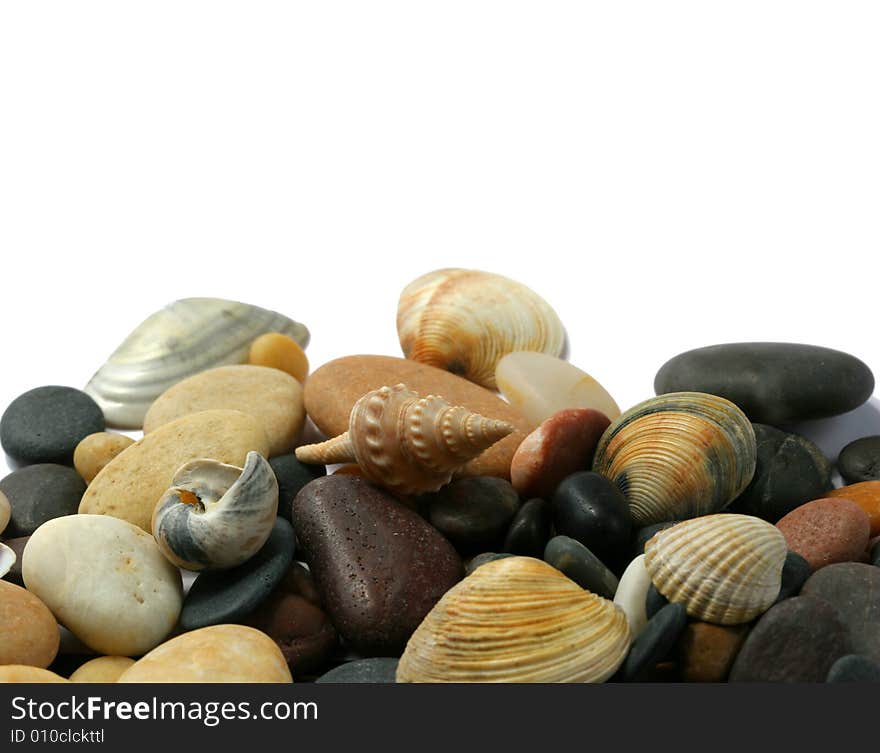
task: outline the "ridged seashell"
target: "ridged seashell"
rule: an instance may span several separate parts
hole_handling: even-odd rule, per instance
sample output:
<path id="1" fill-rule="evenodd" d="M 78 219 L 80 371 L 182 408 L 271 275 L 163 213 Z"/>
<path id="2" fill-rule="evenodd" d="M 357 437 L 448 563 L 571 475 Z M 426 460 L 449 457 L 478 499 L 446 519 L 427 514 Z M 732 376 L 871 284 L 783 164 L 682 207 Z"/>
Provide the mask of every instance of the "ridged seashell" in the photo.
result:
<path id="1" fill-rule="evenodd" d="M 565 330 L 555 311 L 539 296 L 527 287 L 506 277 L 481 271 L 450 268 L 428 273 L 411 282 L 402 292 L 398 303 L 397 326 L 401 347 L 406 358 L 445 369 L 491 389 L 495 389 L 495 366 L 505 354 L 515 351 L 537 351 L 557 356 L 562 353 L 565 342 Z"/>
<path id="2" fill-rule="evenodd" d="M 267 540 L 277 516 L 278 488 L 276 477 L 270 465 L 259 453 L 251 451 L 247 456 L 244 469 L 207 459 L 189 461 L 174 474 L 171 487 L 158 502 L 152 515 L 152 531 L 162 553 L 175 565 L 190 570 L 226 569 L 242 564 L 255 554 Z"/>
<path id="3" fill-rule="evenodd" d="M 352 408 L 347 432 L 325 442 L 296 448 L 297 460 L 309 464 L 357 463 L 367 478 L 391 490 L 405 494 L 435 491 L 450 481 L 456 471 L 496 442 L 514 431 L 514 427 L 506 422 L 487 418 L 460 406 L 451 406 L 443 397 L 432 396 L 423 397 L 401 384 L 392 387 L 384 386 L 361 397 Z"/>
<path id="4" fill-rule="evenodd" d="M 3 578 L 10 570 L 17 560 L 16 552 L 10 547 L 0 541 L 0 578 Z"/>
<path id="5" fill-rule="evenodd" d="M 610 601 L 583 589 L 547 563 L 528 557 L 509 557 L 484 564 L 446 593 L 428 614 L 411 637 L 399 662 L 396 679 L 400 682 L 601 682 L 611 677 L 624 660 L 630 647 L 631 639 L 626 614 Z"/>
<path id="6" fill-rule="evenodd" d="M 92 378 L 85 388 L 102 409 L 109 425 L 129 429 L 141 429 L 144 416 L 151 403 L 168 388 L 187 377 L 212 367 L 246 362 L 251 342 L 258 336 L 267 332 L 278 332 L 290 336 L 304 348 L 309 341 L 309 332 L 305 326 L 275 312 L 252 305 L 216 298 L 189 298 L 176 301 L 153 314 L 135 328 Z"/>
<path id="7" fill-rule="evenodd" d="M 755 517 L 737 514 L 715 514 L 684 521 L 654 535 L 645 545 L 645 565 L 658 591 L 670 601 L 682 603 L 693 618 L 723 625 L 743 624 L 767 610 L 774 602 L 779 594 L 782 570 L 787 552 L 786 539 L 775 526 Z"/>
<path id="8" fill-rule="evenodd" d="M 682 392 L 662 395 L 642 402 L 621 415 L 603 434 L 595 453 L 593 470 L 613 480 L 627 497 L 634 523 L 640 526 L 671 520 L 682 520 L 719 511 L 736 498 L 753 478 L 756 462 L 756 442 L 753 427 L 739 408 L 724 398 L 702 393 Z"/>

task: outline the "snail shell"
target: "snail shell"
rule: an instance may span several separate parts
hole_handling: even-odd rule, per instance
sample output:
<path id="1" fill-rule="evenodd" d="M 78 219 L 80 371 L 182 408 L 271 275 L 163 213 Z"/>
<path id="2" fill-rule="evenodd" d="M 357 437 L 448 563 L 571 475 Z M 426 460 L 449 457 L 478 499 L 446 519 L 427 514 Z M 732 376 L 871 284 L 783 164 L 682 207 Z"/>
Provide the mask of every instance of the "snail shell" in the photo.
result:
<path id="1" fill-rule="evenodd" d="M 625 659 L 631 643 L 629 627 L 625 613 L 610 601 L 583 589 L 550 565 L 534 558 L 513 556 L 484 564 L 446 593 L 428 614 L 411 637 L 399 662 L 396 678 L 398 682 L 602 682 L 611 676 Z"/>
<path id="2" fill-rule="evenodd" d="M 271 466 L 258 452 L 248 452 L 244 469 L 207 459 L 192 460 L 179 468 L 172 480 L 172 485 L 155 506 L 152 519 L 152 530 L 161 551 L 175 565 L 190 570 L 226 569 L 242 564 L 255 554 L 267 540 L 277 515 L 278 484 Z"/>
<path id="3" fill-rule="evenodd" d="M 671 602 L 681 602 L 693 618 L 722 625 L 733 625 L 747 622 L 765 611 L 776 601 L 781 585 L 781 575 L 787 552 L 786 539 L 775 526 L 755 517 L 737 514 L 714 514 L 685 521 L 655 534 L 645 545 L 645 566 L 659 592 Z"/>
<path id="4" fill-rule="evenodd" d="M 681 520 L 719 511 L 736 498 L 751 481 L 756 466 L 756 441 L 752 425 L 738 407 L 724 398 L 702 393 L 682 392 L 662 395 L 642 402 L 620 416 L 603 434 L 596 449 L 592 470 L 614 480 L 627 498 L 635 525 L 642 526 L 670 520 Z"/>
<path id="5" fill-rule="evenodd" d="M 515 351 L 538 351 L 559 357 L 565 347 L 565 331 L 555 311 L 539 296 L 527 287 L 506 277 L 481 271 L 449 268 L 435 271 L 417 278 L 402 290 L 398 306 L 397 325 L 401 347 L 406 358 L 445 369 L 491 389 L 496 389 L 495 365 L 505 354 Z"/>
<path id="6" fill-rule="evenodd" d="M 455 472 L 496 442 L 514 431 L 514 427 L 503 421 L 490 419 L 459 406 L 453 406 L 440 396 L 423 397 L 401 384 L 391 387 L 385 386 L 367 393 L 354 404 L 349 417 L 349 431 L 323 443 L 298 447 L 295 452 L 297 459 L 308 464 L 357 463 L 367 478 L 393 491 L 405 494 L 435 491 L 450 481 Z"/>

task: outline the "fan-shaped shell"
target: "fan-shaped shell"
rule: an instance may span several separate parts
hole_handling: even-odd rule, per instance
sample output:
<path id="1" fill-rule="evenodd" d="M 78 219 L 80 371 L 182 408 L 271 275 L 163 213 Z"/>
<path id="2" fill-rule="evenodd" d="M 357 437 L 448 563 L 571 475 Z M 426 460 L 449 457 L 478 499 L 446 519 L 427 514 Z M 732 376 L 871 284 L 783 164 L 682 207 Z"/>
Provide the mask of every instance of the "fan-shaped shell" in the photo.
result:
<path id="1" fill-rule="evenodd" d="M 397 325 L 401 347 L 406 358 L 445 369 L 491 389 L 495 389 L 495 366 L 502 356 L 513 351 L 538 351 L 558 357 L 564 349 L 565 333 L 557 314 L 541 297 L 524 285 L 502 276 L 482 271 L 450 268 L 435 271 L 417 278 L 402 290 L 398 306 Z"/>
<path id="2" fill-rule="evenodd" d="M 640 526 L 671 520 L 682 520 L 719 511 L 736 498 L 751 481 L 756 466 L 756 443 L 753 427 L 739 408 L 724 398 L 702 393 L 683 392 L 662 395 L 642 402 L 620 416 L 602 435 L 594 457 L 593 470 L 613 480 L 627 497 L 634 522 Z"/>
<path id="3" fill-rule="evenodd" d="M 787 552 L 787 546 L 783 535 L 775 526 L 755 517 L 737 514 L 714 514 L 685 521 L 657 533 L 645 545 L 645 566 L 659 592 L 671 602 L 682 603 L 692 617 L 724 626 L 745 623 L 767 610 L 776 601 L 781 585 L 781 575 Z"/>
<path id="4" fill-rule="evenodd" d="M 400 660 L 397 672 L 397 682 L 602 682 L 611 676 L 625 659 L 632 641 L 625 613 L 611 602 L 583 589 L 547 563 L 528 557 L 509 557 L 482 565 L 443 596 L 412 635 Z"/>

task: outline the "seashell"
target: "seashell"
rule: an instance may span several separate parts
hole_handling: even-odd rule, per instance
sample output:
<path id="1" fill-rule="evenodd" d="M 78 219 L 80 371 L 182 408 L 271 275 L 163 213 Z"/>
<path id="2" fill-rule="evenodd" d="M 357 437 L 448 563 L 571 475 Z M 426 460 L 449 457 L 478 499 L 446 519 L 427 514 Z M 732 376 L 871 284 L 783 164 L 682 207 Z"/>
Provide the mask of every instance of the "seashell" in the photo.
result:
<path id="1" fill-rule="evenodd" d="M 399 662 L 396 682 L 601 682 L 609 678 L 623 662 L 630 648 L 631 636 L 625 613 L 610 601 L 583 589 L 547 563 L 528 557 L 513 556 L 484 564 L 447 592 L 427 615 L 411 637 Z"/>
<path id="2" fill-rule="evenodd" d="M 11 569 L 17 560 L 17 556 L 14 550 L 10 547 L 0 541 L 0 578 L 3 578 Z"/>
<path id="3" fill-rule="evenodd" d="M 330 464 L 356 462 L 367 478 L 393 491 L 405 494 L 435 491 L 450 481 L 455 472 L 496 442 L 514 431 L 514 427 L 506 422 L 487 418 L 460 406 L 451 406 L 443 397 L 433 396 L 422 397 L 402 384 L 392 387 L 384 386 L 361 397 L 354 405 L 350 413 L 348 431 L 326 442 L 298 447 L 295 452 L 297 459 L 306 464 Z"/>
<path id="4" fill-rule="evenodd" d="M 92 378 L 84 389 L 102 408 L 108 424 L 117 428 L 140 429 L 149 404 L 168 388 L 187 377 L 212 367 L 246 362 L 252 340 L 265 332 L 278 332 L 289 336 L 304 348 L 309 341 L 309 332 L 305 326 L 275 312 L 252 305 L 215 298 L 188 298 L 175 301 L 153 314 L 135 328 Z"/>
<path id="5" fill-rule="evenodd" d="M 402 290 L 398 305 L 397 326 L 401 347 L 406 358 L 445 369 L 491 389 L 495 389 L 495 366 L 502 356 L 513 351 L 537 351 L 556 356 L 561 355 L 565 344 L 565 331 L 555 311 L 540 297 L 526 286 L 502 276 L 481 271 L 449 268 L 435 271 L 417 278 Z"/>
<path id="6" fill-rule="evenodd" d="M 645 547 L 645 565 L 657 590 L 670 601 L 682 603 L 691 617 L 725 626 L 746 623 L 765 611 L 775 602 L 780 590 L 782 571 L 787 552 L 786 539 L 774 525 L 753 516 L 726 513 L 705 516 L 682 522 L 659 532 L 648 541 Z"/>
<path id="7" fill-rule="evenodd" d="M 278 484 L 271 466 L 258 452 L 250 451 L 243 469 L 208 459 L 197 459 L 184 464 L 174 475 L 171 488 L 161 497 L 154 510 L 152 518 L 152 531 L 161 551 L 171 563 L 189 570 L 214 570 L 234 567 L 251 558 L 267 540 L 277 516 Z"/>
<path id="8" fill-rule="evenodd" d="M 599 442 L 593 461 L 593 470 L 614 481 L 627 498 L 634 523 L 643 526 L 670 520 L 682 520 L 719 511 L 736 498 L 752 479 L 756 464 L 756 442 L 753 427 L 739 408 L 724 398 L 702 393 L 682 392 L 662 395 L 642 402 L 621 415 L 605 432 Z"/>

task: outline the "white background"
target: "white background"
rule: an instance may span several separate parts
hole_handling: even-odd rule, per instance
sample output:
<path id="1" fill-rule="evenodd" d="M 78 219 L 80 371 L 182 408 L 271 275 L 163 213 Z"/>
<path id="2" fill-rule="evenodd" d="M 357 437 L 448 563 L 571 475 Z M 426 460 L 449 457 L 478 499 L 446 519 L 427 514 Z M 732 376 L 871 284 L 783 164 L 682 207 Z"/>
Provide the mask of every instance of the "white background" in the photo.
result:
<path id="1" fill-rule="evenodd" d="M 880 373 L 878 296 L 880 168 L 880 11 L 875 3 L 827 2 L 400 2 L 11 2 L 0 4 L 0 321 L 3 325 L 0 409 L 26 389 L 45 384 L 83 385 L 134 325 L 173 299 L 196 295 L 228 297 L 279 310 L 311 328 L 311 365 L 354 352 L 400 354 L 395 327 L 397 296 L 410 279 L 439 266 L 466 266 L 503 273 L 529 285 L 555 306 L 570 334 L 570 360 L 600 380 L 624 408 L 651 395 L 653 376 L 664 360 L 687 348 L 732 340 L 783 340 L 822 344 L 854 353 Z"/>

